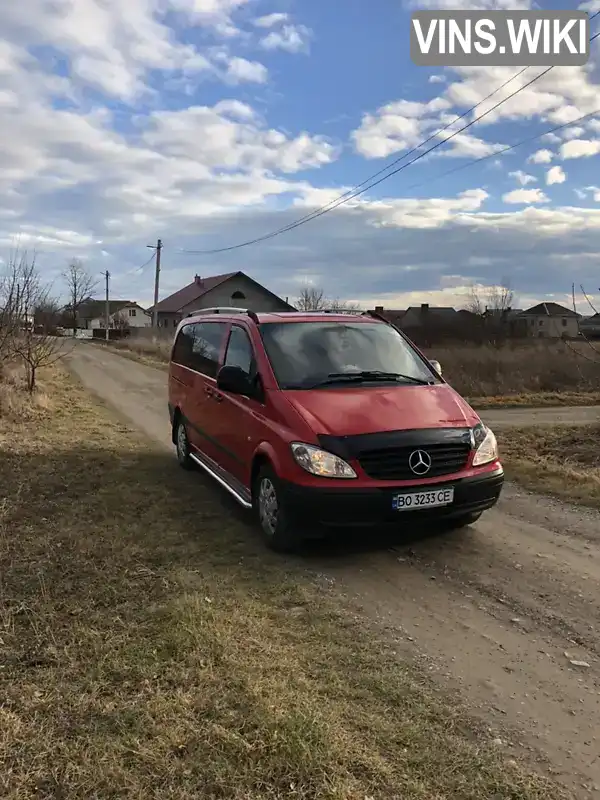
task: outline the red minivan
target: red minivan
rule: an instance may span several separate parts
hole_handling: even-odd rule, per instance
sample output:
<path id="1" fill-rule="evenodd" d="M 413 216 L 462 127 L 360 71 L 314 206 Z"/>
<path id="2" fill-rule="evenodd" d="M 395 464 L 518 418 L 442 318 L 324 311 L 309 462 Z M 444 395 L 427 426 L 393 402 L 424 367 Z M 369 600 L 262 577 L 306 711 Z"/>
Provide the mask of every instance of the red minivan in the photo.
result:
<path id="1" fill-rule="evenodd" d="M 495 436 L 463 398 L 442 378 L 439 364 L 429 361 L 398 328 L 376 313 L 346 314 L 319 312 L 258 313 L 236 308 L 211 308 L 190 314 L 177 327 L 169 368 L 169 410 L 173 440 L 181 466 L 188 469 L 198 465 L 223 486 L 243 507 L 255 509 L 265 540 L 274 550 L 289 551 L 322 526 L 439 523 L 452 527 L 468 526 L 498 502 L 504 479 Z"/>

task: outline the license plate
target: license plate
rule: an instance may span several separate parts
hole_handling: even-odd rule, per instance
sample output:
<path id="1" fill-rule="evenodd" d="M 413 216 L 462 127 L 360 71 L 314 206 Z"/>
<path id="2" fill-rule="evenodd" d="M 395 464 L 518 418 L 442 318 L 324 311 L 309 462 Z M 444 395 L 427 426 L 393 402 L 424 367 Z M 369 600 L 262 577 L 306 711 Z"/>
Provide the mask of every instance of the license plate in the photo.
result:
<path id="1" fill-rule="evenodd" d="M 395 495 L 392 501 L 392 509 L 400 511 L 439 507 L 448 505 L 452 503 L 454 498 L 454 488 L 443 489 Z"/>

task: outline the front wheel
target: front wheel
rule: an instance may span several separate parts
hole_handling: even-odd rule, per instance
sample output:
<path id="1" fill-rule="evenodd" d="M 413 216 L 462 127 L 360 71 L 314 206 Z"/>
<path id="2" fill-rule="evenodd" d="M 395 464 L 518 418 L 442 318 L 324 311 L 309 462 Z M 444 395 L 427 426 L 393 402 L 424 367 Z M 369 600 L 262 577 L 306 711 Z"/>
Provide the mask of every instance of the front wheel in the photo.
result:
<path id="1" fill-rule="evenodd" d="M 190 446 L 185 423 L 180 419 L 178 422 L 176 430 L 176 449 L 178 461 L 181 467 L 187 470 L 193 469 L 194 463 L 190 456 Z"/>
<path id="2" fill-rule="evenodd" d="M 280 487 L 279 481 L 273 469 L 266 464 L 261 469 L 254 483 L 253 490 L 253 503 L 264 539 L 268 547 L 276 552 L 285 553 L 294 551 L 300 543 L 302 538 L 297 526 L 289 516 Z"/>

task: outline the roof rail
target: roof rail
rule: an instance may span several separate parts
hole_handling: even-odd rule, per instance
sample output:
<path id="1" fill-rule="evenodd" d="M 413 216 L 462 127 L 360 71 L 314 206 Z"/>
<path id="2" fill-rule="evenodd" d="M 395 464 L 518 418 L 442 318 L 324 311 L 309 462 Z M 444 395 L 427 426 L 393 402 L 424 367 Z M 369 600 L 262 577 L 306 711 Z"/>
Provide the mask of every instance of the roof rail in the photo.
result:
<path id="1" fill-rule="evenodd" d="M 367 310 L 362 312 L 362 316 L 370 316 L 370 317 L 390 324 L 394 327 L 393 323 L 382 314 L 376 311 L 372 310 Z"/>
<path id="2" fill-rule="evenodd" d="M 208 314 L 244 314 L 250 317 L 253 321 L 257 323 L 259 322 L 257 314 L 253 310 L 239 307 L 211 307 L 195 310 L 188 313 L 186 317 Z"/>

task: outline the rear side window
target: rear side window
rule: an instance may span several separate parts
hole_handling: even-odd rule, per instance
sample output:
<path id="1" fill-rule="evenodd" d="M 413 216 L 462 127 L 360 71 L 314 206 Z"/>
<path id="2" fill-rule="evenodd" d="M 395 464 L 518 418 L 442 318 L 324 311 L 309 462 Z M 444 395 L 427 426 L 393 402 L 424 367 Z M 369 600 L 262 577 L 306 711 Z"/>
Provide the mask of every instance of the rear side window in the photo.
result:
<path id="1" fill-rule="evenodd" d="M 172 361 L 183 366 L 192 368 L 192 351 L 194 340 L 194 330 L 195 326 L 191 323 L 182 327 L 177 337 L 174 347 L 172 357 Z"/>
<path id="2" fill-rule="evenodd" d="M 253 372 L 254 362 L 254 357 L 252 345 L 246 331 L 239 326 L 233 326 L 231 332 L 224 361 L 224 365 L 235 366 L 240 368 L 249 375 Z"/>
<path id="3" fill-rule="evenodd" d="M 221 322 L 203 322 L 194 324 L 194 339 L 192 351 L 192 369 L 210 377 L 216 377 L 219 361 L 219 357 L 226 329 L 228 324 Z"/>
<path id="4" fill-rule="evenodd" d="M 172 360 L 176 363 L 211 377 L 215 377 L 218 369 L 219 355 L 227 326 L 224 322 L 206 323 L 187 324 L 180 330 L 175 343 Z"/>

